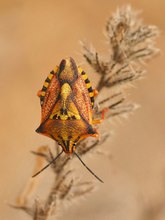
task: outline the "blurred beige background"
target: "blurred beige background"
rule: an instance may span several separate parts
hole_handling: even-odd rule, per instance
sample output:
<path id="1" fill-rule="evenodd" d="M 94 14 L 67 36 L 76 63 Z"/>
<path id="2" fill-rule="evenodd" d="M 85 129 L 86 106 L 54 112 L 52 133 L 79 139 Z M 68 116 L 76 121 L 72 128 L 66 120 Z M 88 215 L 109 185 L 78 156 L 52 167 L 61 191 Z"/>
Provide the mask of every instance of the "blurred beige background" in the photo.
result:
<path id="1" fill-rule="evenodd" d="M 52 141 L 35 133 L 40 120 L 40 106 L 36 93 L 41 87 L 44 80 L 51 69 L 64 57 L 71 56 L 89 72 L 89 67 L 82 58 L 79 40 L 86 40 L 91 43 L 101 52 L 105 52 L 104 24 L 111 13 L 119 6 L 129 3 L 135 8 L 143 11 L 144 23 L 158 25 L 162 32 L 157 44 L 162 53 L 146 66 L 148 74 L 145 79 L 136 83 L 136 87 L 129 90 L 131 100 L 142 105 L 128 120 L 122 120 L 118 123 L 109 124 L 114 127 L 114 136 L 107 144 L 114 159 L 110 161 L 100 156 L 88 157 L 84 159 L 90 167 L 105 181 L 104 185 L 98 183 L 98 191 L 88 196 L 86 200 L 82 200 L 68 207 L 62 207 L 61 219 L 71 219 L 126 220 L 165 220 L 165 214 L 165 114 L 165 75 L 164 71 L 165 65 L 164 57 L 165 43 L 164 35 L 165 25 L 165 1 L 161 0 L 127 1 L 123 0 L 86 0 L 78 1 L 74 0 L 66 1 L 62 0 L 34 1 L 0 0 L 0 98 L 1 102 L 0 113 L 0 141 L 1 145 L 0 162 L 0 171 L 1 175 L 0 186 L 0 219 L 7 220 L 28 220 L 32 219 L 22 211 L 11 209 L 8 204 L 13 202 L 31 174 L 36 158 L 29 152 L 44 144 L 53 145 Z M 151 214 L 150 218 L 146 218 L 148 209 Z M 87 173 L 85 177 L 92 179 L 91 175 Z M 81 171 L 85 173 L 84 167 L 80 166 Z M 92 73 L 88 73 L 92 81 Z"/>

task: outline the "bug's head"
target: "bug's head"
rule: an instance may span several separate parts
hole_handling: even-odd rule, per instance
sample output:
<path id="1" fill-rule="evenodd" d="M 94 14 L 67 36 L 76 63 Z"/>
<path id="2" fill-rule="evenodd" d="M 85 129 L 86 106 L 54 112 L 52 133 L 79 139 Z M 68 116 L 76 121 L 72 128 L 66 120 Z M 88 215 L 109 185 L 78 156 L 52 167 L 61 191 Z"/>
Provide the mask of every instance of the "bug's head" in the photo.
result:
<path id="1" fill-rule="evenodd" d="M 70 136 L 68 136 L 64 141 L 63 137 L 59 136 L 58 136 L 56 140 L 57 140 L 58 144 L 62 147 L 64 152 L 68 154 L 72 154 L 75 150 L 75 149 L 77 142 L 78 144 L 79 138 L 72 140 L 74 139 Z"/>
<path id="2" fill-rule="evenodd" d="M 73 141 L 68 141 L 60 140 L 62 141 L 58 142 L 61 147 L 63 148 L 64 152 L 68 154 L 72 154 L 75 150 L 76 143 L 72 142 Z"/>
<path id="3" fill-rule="evenodd" d="M 70 57 L 66 59 L 64 59 L 62 60 L 59 66 L 58 77 L 61 82 L 68 82 L 70 83 L 75 81 L 78 77 L 78 71 L 77 66 L 74 60 L 72 60 L 74 59 Z"/>

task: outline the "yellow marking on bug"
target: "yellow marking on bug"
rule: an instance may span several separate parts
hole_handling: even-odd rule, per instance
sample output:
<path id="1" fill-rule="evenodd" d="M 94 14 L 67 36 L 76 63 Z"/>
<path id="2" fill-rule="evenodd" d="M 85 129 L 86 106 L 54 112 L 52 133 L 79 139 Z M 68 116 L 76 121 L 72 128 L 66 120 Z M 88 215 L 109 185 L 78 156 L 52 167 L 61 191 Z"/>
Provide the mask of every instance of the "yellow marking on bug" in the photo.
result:
<path id="1" fill-rule="evenodd" d="M 60 119 L 63 120 L 67 120 L 68 119 L 68 115 L 60 115 Z"/>
<path id="2" fill-rule="evenodd" d="M 95 95 L 94 90 L 93 91 L 92 86 L 89 79 L 88 78 L 87 74 L 85 73 L 81 67 L 78 67 L 78 70 L 82 77 L 85 82 L 86 86 L 87 90 L 88 89 L 89 96 L 91 99 L 91 104 L 93 109 L 94 104 L 94 100 L 92 99 Z"/>
<path id="3" fill-rule="evenodd" d="M 75 120 L 80 120 L 81 119 L 79 115 L 74 115 L 73 114 L 68 112 L 68 115 L 63 115 L 59 113 L 60 114 L 56 113 L 58 114 L 51 114 L 49 118 L 52 119 L 54 119 L 54 116 L 57 115 L 56 119 L 65 120 L 73 120 L 77 119 Z M 75 119 L 72 118 L 73 115 L 75 117 Z"/>
<path id="4" fill-rule="evenodd" d="M 49 85 L 49 83 L 48 82 L 44 82 L 44 87 L 46 87 L 46 89 Z"/>
<path id="5" fill-rule="evenodd" d="M 53 119 L 53 116 L 55 115 L 51 114 L 49 118 L 52 119 Z"/>
<path id="6" fill-rule="evenodd" d="M 66 100 L 66 99 L 70 94 L 72 90 L 71 89 L 70 85 L 68 83 L 64 83 L 62 87 L 61 88 L 61 98 L 65 100 Z"/>
<path id="7" fill-rule="evenodd" d="M 42 91 L 41 93 L 41 97 L 42 95 L 44 98 L 45 94 L 45 91 Z"/>
<path id="8" fill-rule="evenodd" d="M 78 110 L 74 103 L 70 97 L 72 92 L 72 90 L 69 84 L 68 83 L 64 83 L 61 88 L 61 92 L 60 94 L 61 98 L 58 103 L 57 101 L 56 107 L 53 112 L 50 116 L 50 119 L 59 119 L 64 120 L 77 119 L 81 119 L 80 115 L 79 114 Z M 56 115 L 56 118 L 53 117 Z"/>
<path id="9" fill-rule="evenodd" d="M 91 83 L 87 83 L 89 84 L 86 84 L 87 89 L 89 89 L 91 87 Z"/>
<path id="10" fill-rule="evenodd" d="M 54 69 L 54 72 L 57 73 L 59 67 L 57 65 Z"/>
<path id="11" fill-rule="evenodd" d="M 93 92 L 90 92 L 89 95 L 91 97 L 95 96 L 94 95 Z"/>
<path id="12" fill-rule="evenodd" d="M 87 74 L 83 74 L 85 75 L 82 75 L 82 77 L 85 81 L 88 77 Z"/>
<path id="13" fill-rule="evenodd" d="M 53 75 L 54 74 L 50 73 L 47 78 L 51 80 L 53 76 Z"/>
<path id="14" fill-rule="evenodd" d="M 66 59 L 65 62 L 66 60 L 66 65 L 65 63 L 66 67 L 70 67 L 71 66 L 71 62 L 70 59 Z"/>
<path id="15" fill-rule="evenodd" d="M 81 73 L 83 70 L 81 67 L 78 67 L 78 71 Z"/>

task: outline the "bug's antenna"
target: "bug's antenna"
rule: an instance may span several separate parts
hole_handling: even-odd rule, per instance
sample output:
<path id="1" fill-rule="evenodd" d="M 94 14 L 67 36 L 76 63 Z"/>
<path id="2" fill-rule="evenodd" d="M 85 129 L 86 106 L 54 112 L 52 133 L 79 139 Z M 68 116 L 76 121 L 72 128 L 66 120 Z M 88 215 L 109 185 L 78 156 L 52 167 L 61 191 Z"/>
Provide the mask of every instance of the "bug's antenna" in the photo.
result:
<path id="1" fill-rule="evenodd" d="M 51 161 L 44 167 L 39 171 L 32 176 L 32 178 L 36 176 L 46 169 L 47 168 L 54 162 L 55 162 L 58 157 L 63 153 L 63 149 L 56 157 L 51 160 L 53 161 Z"/>
<path id="2" fill-rule="evenodd" d="M 84 163 L 78 154 L 74 151 L 73 150 L 74 153 L 81 162 L 92 175 L 101 182 L 104 183 L 91 169 Z"/>

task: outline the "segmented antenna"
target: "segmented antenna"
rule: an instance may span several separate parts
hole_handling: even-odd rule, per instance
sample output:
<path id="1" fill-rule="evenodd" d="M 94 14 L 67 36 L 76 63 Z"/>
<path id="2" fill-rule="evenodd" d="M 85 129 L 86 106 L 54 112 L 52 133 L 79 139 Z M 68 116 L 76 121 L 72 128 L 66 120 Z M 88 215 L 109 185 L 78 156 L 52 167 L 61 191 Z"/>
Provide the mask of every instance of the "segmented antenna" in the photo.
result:
<path id="1" fill-rule="evenodd" d="M 57 160 L 56 159 L 60 158 L 58 157 L 63 153 L 63 149 L 55 158 L 54 157 L 52 161 L 49 162 L 51 163 L 49 163 L 39 171 L 35 174 L 32 176 L 32 178 L 37 176 L 38 175 L 47 168 L 53 163 Z"/>
<path id="2" fill-rule="evenodd" d="M 63 152 L 63 150 L 54 158 L 53 159 L 53 160 L 48 163 L 48 164 L 39 171 L 32 176 L 32 178 L 36 177 L 38 175 L 47 168 L 58 159 Z M 101 182 L 104 183 L 90 168 L 84 163 L 78 154 L 74 151 L 73 152 L 77 157 L 80 161 L 92 175 Z"/>
<path id="3" fill-rule="evenodd" d="M 73 152 L 81 162 L 92 175 L 101 182 L 104 183 L 91 169 L 84 163 L 78 154 L 74 151 Z"/>

